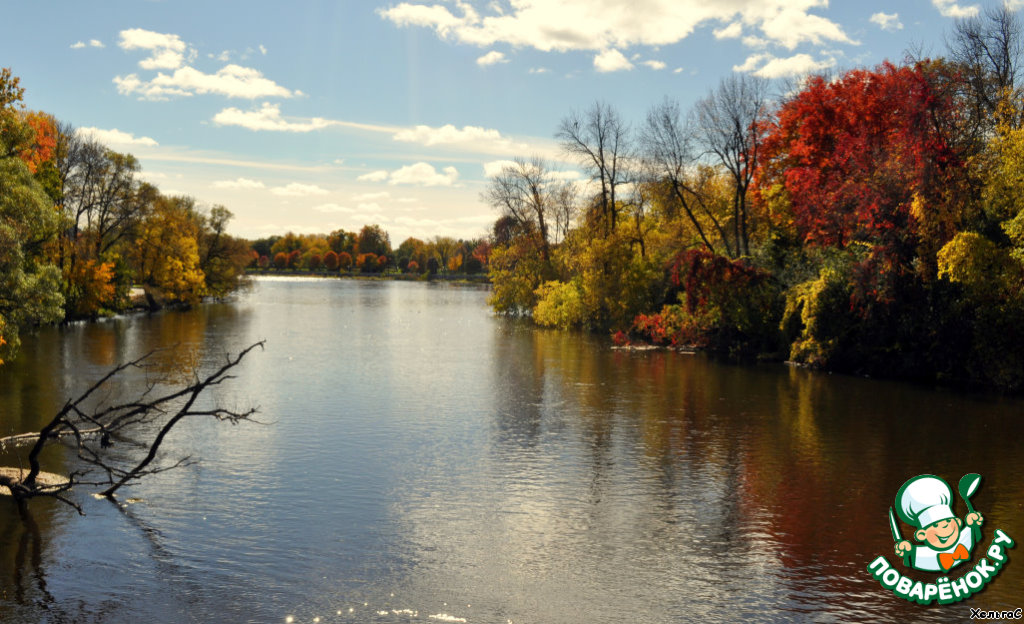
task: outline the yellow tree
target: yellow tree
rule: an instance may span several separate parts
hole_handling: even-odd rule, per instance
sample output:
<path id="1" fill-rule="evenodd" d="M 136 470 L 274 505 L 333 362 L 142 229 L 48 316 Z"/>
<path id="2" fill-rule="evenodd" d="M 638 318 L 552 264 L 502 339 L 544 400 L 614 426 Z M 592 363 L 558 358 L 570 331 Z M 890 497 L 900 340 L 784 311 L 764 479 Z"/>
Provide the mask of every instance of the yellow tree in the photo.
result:
<path id="1" fill-rule="evenodd" d="M 198 244 L 200 233 L 200 220 L 195 210 L 193 201 L 189 198 L 160 196 L 155 201 L 152 210 L 139 229 L 139 235 L 132 250 L 136 279 L 145 285 L 159 297 L 169 302 L 196 303 L 205 293 L 205 275 L 201 269 Z"/>

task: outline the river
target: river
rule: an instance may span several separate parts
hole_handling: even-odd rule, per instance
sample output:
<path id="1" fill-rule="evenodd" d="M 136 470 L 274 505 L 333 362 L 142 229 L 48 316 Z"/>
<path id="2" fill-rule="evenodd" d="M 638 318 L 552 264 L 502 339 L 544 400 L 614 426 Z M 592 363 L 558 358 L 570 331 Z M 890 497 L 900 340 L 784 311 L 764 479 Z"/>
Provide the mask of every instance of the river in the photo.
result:
<path id="1" fill-rule="evenodd" d="M 959 604 L 923 607 L 897 598 L 870 575 L 866 567 L 880 554 L 895 562 L 887 513 L 902 482 L 921 473 L 939 474 L 954 486 L 962 474 L 980 472 L 984 481 L 970 502 L 984 515 L 983 545 L 987 548 L 995 528 L 1024 540 L 1024 401 L 801 370 L 776 364 L 735 365 L 667 351 L 614 351 L 603 337 L 541 330 L 490 314 L 482 287 L 424 283 L 264 278 L 233 302 L 47 329 L 25 338 L 21 358 L 0 367 L 0 434 L 37 429 L 70 395 L 94 382 L 113 365 L 158 347 L 153 371 L 131 373 L 120 387 L 138 389 L 149 374 L 179 375 L 223 361 L 224 355 L 266 338 L 266 349 L 251 353 L 215 398 L 225 406 L 259 406 L 259 424 L 185 421 L 167 441 L 164 462 L 192 454 L 199 464 L 158 475 L 122 491 L 120 506 L 76 492 L 86 516 L 56 501 L 34 500 L 23 514 L 9 498 L 0 498 L 0 622 L 445 622 L 490 623 L 851 622 L 965 622 L 972 609 L 1024 608 L 1024 546 L 1009 550 L 1010 562 L 982 592 Z M 68 467 L 72 460 L 58 447 L 48 455 L 50 469 Z M 908 576 L 934 582 L 935 574 L 907 571 Z M 19 461 L 9 450 L 0 464 Z"/>

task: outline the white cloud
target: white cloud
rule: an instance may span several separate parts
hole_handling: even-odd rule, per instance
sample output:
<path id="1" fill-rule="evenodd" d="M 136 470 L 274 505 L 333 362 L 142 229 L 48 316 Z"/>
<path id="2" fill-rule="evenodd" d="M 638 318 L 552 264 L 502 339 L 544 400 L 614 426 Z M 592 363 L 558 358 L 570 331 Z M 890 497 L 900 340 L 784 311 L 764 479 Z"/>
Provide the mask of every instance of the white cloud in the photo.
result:
<path id="1" fill-rule="evenodd" d="M 258 48 L 261 54 L 265 56 L 266 55 L 268 51 L 266 47 L 264 45 L 260 44 Z"/>
<path id="2" fill-rule="evenodd" d="M 483 169 L 485 177 L 490 178 L 500 174 L 504 168 L 517 166 L 515 162 L 511 160 L 495 160 L 483 164 Z"/>
<path id="3" fill-rule="evenodd" d="M 678 67 L 674 69 L 673 68 L 672 73 L 677 74 L 679 74 L 683 72 L 684 70 L 684 68 L 680 67 Z"/>
<path id="4" fill-rule="evenodd" d="M 979 9 L 978 5 L 972 5 L 964 7 L 959 5 L 956 0 L 932 0 L 932 4 L 937 8 L 942 16 L 952 18 L 959 18 L 974 17 L 979 13 Z"/>
<path id="5" fill-rule="evenodd" d="M 460 130 L 450 123 L 440 127 L 432 127 L 424 125 L 418 125 L 413 128 L 402 130 L 394 134 L 393 139 L 397 141 L 419 143 L 426 146 L 446 144 L 460 144 L 478 141 L 498 141 L 502 140 L 500 132 L 496 130 L 473 126 L 465 126 Z"/>
<path id="6" fill-rule="evenodd" d="M 433 166 L 425 162 L 419 162 L 412 165 L 405 166 L 390 173 L 388 183 L 394 185 L 403 184 L 425 186 L 452 186 L 458 178 L 458 172 L 455 167 L 449 166 L 444 168 L 442 172 L 437 172 Z"/>
<path id="7" fill-rule="evenodd" d="M 152 80 L 144 81 L 135 74 L 114 77 L 114 81 L 122 95 L 138 94 L 140 99 L 155 100 L 166 99 L 170 96 L 191 96 L 195 94 L 216 94 L 234 98 L 252 99 L 262 97 L 292 97 L 299 94 L 287 89 L 264 77 L 258 70 L 230 63 L 213 74 L 207 74 L 192 67 L 181 67 L 169 75 L 161 72 Z"/>
<path id="8" fill-rule="evenodd" d="M 633 65 L 621 52 L 613 48 L 601 52 L 596 55 L 593 60 L 593 65 L 598 72 L 605 73 L 633 69 Z"/>
<path id="9" fill-rule="evenodd" d="M 378 199 L 385 199 L 390 198 L 390 193 L 386 191 L 376 192 L 358 194 L 353 196 L 352 199 L 355 201 L 368 201 Z"/>
<path id="10" fill-rule="evenodd" d="M 279 105 L 264 102 L 259 110 L 243 111 L 234 107 L 223 109 L 213 117 L 213 122 L 218 125 L 227 126 L 238 126 L 255 131 L 265 130 L 270 131 L 295 132 L 303 133 L 328 127 L 335 123 L 330 120 L 316 117 L 299 121 L 289 121 L 281 116 Z"/>
<path id="11" fill-rule="evenodd" d="M 760 77 L 773 78 L 804 75 L 832 67 L 836 64 L 834 59 L 828 59 L 816 60 L 808 54 L 802 53 L 784 58 L 778 58 L 768 53 L 750 55 L 743 64 L 734 66 L 733 70 L 739 72 L 748 72 Z"/>
<path id="12" fill-rule="evenodd" d="M 271 188 L 270 192 L 278 196 L 297 197 L 315 195 L 323 195 L 328 194 L 328 191 L 315 185 L 296 183 L 291 183 L 285 186 Z"/>
<path id="13" fill-rule="evenodd" d="M 504 53 L 493 50 L 476 59 L 476 62 L 479 66 L 484 67 L 496 64 L 509 62 Z"/>
<path id="14" fill-rule="evenodd" d="M 666 67 L 666 63 L 658 60 L 647 60 L 642 62 L 642 64 L 654 70 L 661 70 Z"/>
<path id="15" fill-rule="evenodd" d="M 532 74 L 543 74 L 551 72 L 548 68 L 544 67 L 536 67 L 538 68 L 533 68 L 529 69 L 529 73 Z"/>
<path id="16" fill-rule="evenodd" d="M 388 180 L 389 173 L 385 170 L 377 170 L 372 172 L 358 176 L 356 181 L 361 181 L 378 182 Z"/>
<path id="17" fill-rule="evenodd" d="M 158 142 L 148 136 L 136 137 L 132 134 L 115 129 L 106 130 L 93 127 L 81 127 L 76 131 L 79 135 L 88 137 L 107 145 L 124 145 L 154 147 L 158 146 Z"/>
<path id="18" fill-rule="evenodd" d="M 144 69 L 175 69 L 184 65 L 186 56 L 189 52 L 188 47 L 178 35 L 161 33 L 137 28 L 121 31 L 118 46 L 125 50 L 148 50 L 152 55 L 139 62 L 139 66 Z"/>
<path id="19" fill-rule="evenodd" d="M 354 209 L 334 203 L 328 203 L 312 207 L 314 210 L 326 213 L 352 213 Z"/>
<path id="20" fill-rule="evenodd" d="M 713 34 L 716 39 L 732 39 L 740 37 L 742 34 L 742 23 L 738 21 L 730 23 L 728 26 L 713 30 Z"/>
<path id="21" fill-rule="evenodd" d="M 887 14 L 883 12 L 879 12 L 872 15 L 869 21 L 877 25 L 883 30 L 894 31 L 903 29 L 903 25 L 900 20 L 898 13 Z"/>
<path id="22" fill-rule="evenodd" d="M 719 31 L 730 36 L 743 26 L 756 29 L 773 42 L 791 49 L 801 43 L 854 43 L 837 23 L 810 12 L 828 7 L 828 0 L 731 0 L 727 2 L 709 2 L 705 0 L 646 1 L 640 3 L 615 0 L 515 0 L 507 12 L 496 11 L 481 0 L 473 2 L 459 0 L 453 6 L 406 1 L 378 11 L 383 18 L 399 26 L 415 26 L 431 28 L 443 39 L 484 47 L 502 43 L 516 47 L 530 47 L 543 51 L 593 50 L 622 49 L 637 45 L 654 46 L 670 45 L 688 37 L 697 27 L 709 24 L 729 24 Z"/>
<path id="23" fill-rule="evenodd" d="M 262 182 L 242 177 L 240 177 L 234 180 L 226 180 L 216 181 L 212 183 L 212 187 L 220 189 L 263 189 L 265 186 Z"/>
<path id="24" fill-rule="evenodd" d="M 101 48 L 105 48 L 105 44 L 101 41 L 97 39 L 92 39 L 87 43 L 82 41 L 78 41 L 70 45 L 70 49 L 82 49 L 86 47 Z"/>

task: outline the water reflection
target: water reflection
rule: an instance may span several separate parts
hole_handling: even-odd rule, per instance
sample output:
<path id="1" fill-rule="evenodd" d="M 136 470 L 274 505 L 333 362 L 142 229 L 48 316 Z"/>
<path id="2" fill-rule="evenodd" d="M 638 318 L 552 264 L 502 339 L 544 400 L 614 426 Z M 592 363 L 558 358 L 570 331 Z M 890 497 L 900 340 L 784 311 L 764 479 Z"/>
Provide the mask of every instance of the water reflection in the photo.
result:
<path id="1" fill-rule="evenodd" d="M 33 361 L 0 371 L 0 406 L 18 406 L 18 425 L 34 422 L 21 409 L 50 413 L 56 397 L 102 372 L 109 362 L 160 346 L 182 345 L 194 355 L 167 354 L 163 369 L 183 368 L 194 358 L 205 365 L 262 337 L 268 350 L 247 361 L 236 386 L 220 395 L 221 400 L 259 403 L 270 426 L 223 429 L 204 422 L 182 431 L 175 450 L 192 449 L 204 460 L 198 467 L 147 482 L 131 492 L 144 501 L 125 510 L 89 503 L 86 520 L 49 506 L 32 507 L 36 532 L 0 500 L 0 621 L 12 613 L 32 621 L 47 613 L 68 612 L 67 620 L 137 620 L 158 612 L 165 621 L 267 621 L 402 622 L 442 615 L 473 622 L 886 621 L 966 620 L 970 607 L 1018 607 L 1024 567 L 1013 564 L 969 604 L 925 609 L 894 598 L 867 575 L 867 562 L 893 551 L 886 515 L 900 485 L 912 475 L 934 471 L 951 482 L 972 471 L 986 479 L 972 502 L 986 516 L 986 544 L 994 527 L 1024 536 L 1024 477 L 1017 471 L 1023 402 L 816 373 L 780 366 L 734 366 L 676 353 L 611 351 L 603 338 L 537 330 L 487 314 L 484 291 L 426 284 L 325 281 L 261 281 L 239 304 L 62 330 L 25 342 Z"/>

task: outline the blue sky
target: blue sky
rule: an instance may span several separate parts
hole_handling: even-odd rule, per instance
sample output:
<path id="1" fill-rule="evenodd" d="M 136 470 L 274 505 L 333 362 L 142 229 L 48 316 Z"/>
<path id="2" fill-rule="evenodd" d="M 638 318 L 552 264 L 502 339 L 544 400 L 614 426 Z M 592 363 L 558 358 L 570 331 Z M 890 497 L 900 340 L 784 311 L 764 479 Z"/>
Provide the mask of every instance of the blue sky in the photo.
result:
<path id="1" fill-rule="evenodd" d="M 113 148 L 139 156 L 145 177 L 167 193 L 192 195 L 202 204 L 224 204 L 236 215 L 231 231 L 252 238 L 286 231 L 321 232 L 379 222 L 397 244 L 407 236 L 450 235 L 469 238 L 484 234 L 497 215 L 479 200 L 489 167 L 515 156 L 545 155 L 570 177 L 579 167 L 560 153 L 552 136 L 561 117 L 603 99 L 637 126 L 650 106 L 671 96 L 686 110 L 732 71 L 780 79 L 820 69 L 842 70 L 902 58 L 911 44 L 938 56 L 955 17 L 971 15 L 987 4 L 949 0 L 830 2 L 823 0 L 467 0 L 239 2 L 174 0 L 60 1 L 42 2 L 4 1 L 5 35 L 0 44 L 0 66 L 10 67 L 26 89 L 26 104 L 94 133 Z"/>

